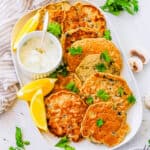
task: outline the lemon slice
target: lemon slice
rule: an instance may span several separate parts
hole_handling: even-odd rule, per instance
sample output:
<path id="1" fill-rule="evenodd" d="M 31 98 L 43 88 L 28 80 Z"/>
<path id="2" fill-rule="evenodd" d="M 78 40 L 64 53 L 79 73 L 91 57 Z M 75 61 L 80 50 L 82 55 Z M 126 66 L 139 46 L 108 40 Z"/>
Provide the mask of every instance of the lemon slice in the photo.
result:
<path id="1" fill-rule="evenodd" d="M 30 110 L 31 116 L 36 125 L 39 129 L 43 129 L 41 130 L 47 131 L 47 126 L 46 115 L 44 103 L 44 99 L 42 91 L 42 89 L 38 89 L 40 90 L 36 90 L 38 91 L 33 95 L 30 106 Z"/>
<path id="2" fill-rule="evenodd" d="M 36 14 L 27 21 L 18 34 L 13 45 L 13 50 L 15 51 L 17 48 L 17 46 L 20 40 L 24 35 L 28 33 L 36 30 L 39 24 L 40 14 L 38 11 Z"/>
<path id="3" fill-rule="evenodd" d="M 28 101 L 32 101 L 31 100 L 34 94 L 38 89 L 42 89 L 43 95 L 44 96 L 45 96 L 49 93 L 50 93 L 53 88 L 55 83 L 57 79 L 47 78 L 42 78 L 44 79 L 39 79 L 31 82 L 26 85 L 19 90 L 17 94 L 17 97 L 20 99 Z"/>

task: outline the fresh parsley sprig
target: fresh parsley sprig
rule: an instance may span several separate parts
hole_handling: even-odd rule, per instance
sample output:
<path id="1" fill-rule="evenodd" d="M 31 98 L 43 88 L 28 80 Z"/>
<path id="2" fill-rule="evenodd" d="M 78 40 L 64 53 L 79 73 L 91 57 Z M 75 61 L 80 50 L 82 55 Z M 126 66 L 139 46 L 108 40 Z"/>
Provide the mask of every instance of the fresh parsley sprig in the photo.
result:
<path id="1" fill-rule="evenodd" d="M 82 47 L 78 46 L 79 47 L 73 47 L 69 48 L 69 53 L 74 56 L 77 55 L 82 54 L 82 50 L 83 52 Z"/>
<path id="2" fill-rule="evenodd" d="M 148 145 L 150 148 L 150 138 L 148 141 Z"/>
<path id="3" fill-rule="evenodd" d="M 100 59 L 106 61 L 104 62 L 110 63 L 111 62 L 111 58 L 107 50 L 105 50 L 105 51 L 101 53 L 100 58 Z"/>
<path id="4" fill-rule="evenodd" d="M 67 65 L 65 64 L 63 64 L 59 66 L 54 72 L 49 75 L 50 78 L 57 78 L 59 74 L 60 75 L 64 76 L 64 77 L 68 75 Z"/>
<path id="5" fill-rule="evenodd" d="M 48 24 L 48 26 L 47 31 L 51 33 L 57 37 L 60 37 L 62 32 L 61 27 L 62 26 L 58 23 L 56 22 L 52 22 Z"/>
<path id="6" fill-rule="evenodd" d="M 92 98 L 94 97 L 91 96 L 87 97 L 86 102 L 88 105 L 94 104 L 93 103 L 94 99 Z"/>
<path id="7" fill-rule="evenodd" d="M 16 141 L 16 147 L 11 146 L 10 145 L 9 150 L 25 150 L 25 146 L 28 145 L 30 145 L 30 142 L 29 141 L 25 141 L 24 142 L 23 137 L 21 129 L 22 128 L 16 127 L 15 137 Z"/>
<path id="8" fill-rule="evenodd" d="M 106 12 L 108 12 L 112 14 L 117 16 L 121 14 L 120 13 L 123 11 L 127 11 L 129 14 L 134 15 L 137 11 L 138 13 L 139 7 L 138 0 L 106 0 L 106 2 L 101 8 Z"/>
<path id="9" fill-rule="evenodd" d="M 121 87 L 119 87 L 118 90 L 118 94 L 121 98 L 122 97 L 124 93 L 124 89 Z"/>
<path id="10" fill-rule="evenodd" d="M 136 101 L 136 97 L 135 99 L 134 95 L 130 94 L 132 95 L 129 95 L 127 99 L 128 101 L 128 103 L 134 104 Z"/>
<path id="11" fill-rule="evenodd" d="M 78 93 L 79 91 L 79 90 L 76 86 L 74 82 L 72 82 L 72 81 L 68 83 L 65 87 L 66 89 L 75 93 Z"/>
<path id="12" fill-rule="evenodd" d="M 107 101 L 110 97 L 109 95 L 105 90 L 101 89 L 97 91 L 96 96 L 103 100 L 103 101 Z"/>
<path id="13" fill-rule="evenodd" d="M 69 139 L 65 136 L 66 137 L 62 137 L 59 142 L 54 146 L 56 147 L 63 148 L 65 150 L 75 150 L 75 148 L 69 145 Z"/>
<path id="14" fill-rule="evenodd" d="M 104 124 L 104 120 L 102 119 L 98 119 L 96 122 L 97 127 L 102 127 Z"/>
<path id="15" fill-rule="evenodd" d="M 95 67 L 98 72 L 105 72 L 107 69 L 106 65 L 104 63 L 100 63 L 95 66 Z"/>
<path id="16" fill-rule="evenodd" d="M 110 40 L 111 42 L 112 39 L 111 32 L 108 28 L 106 31 L 105 29 L 104 36 L 103 36 L 106 40 Z"/>

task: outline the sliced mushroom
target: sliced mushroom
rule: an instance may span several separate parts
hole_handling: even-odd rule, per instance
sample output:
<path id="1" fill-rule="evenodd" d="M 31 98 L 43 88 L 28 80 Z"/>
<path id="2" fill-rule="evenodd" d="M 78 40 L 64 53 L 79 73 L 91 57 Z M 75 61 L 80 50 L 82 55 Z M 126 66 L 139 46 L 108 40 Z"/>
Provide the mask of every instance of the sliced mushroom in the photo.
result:
<path id="1" fill-rule="evenodd" d="M 139 72 L 143 70 L 143 63 L 142 62 L 138 57 L 134 56 L 132 57 L 130 57 L 128 61 L 130 66 L 132 70 L 132 71 L 137 72 Z"/>
<path id="2" fill-rule="evenodd" d="M 145 51 L 141 49 L 132 49 L 130 52 L 131 57 L 132 56 L 136 56 L 140 58 L 143 64 L 147 64 L 148 63 L 150 59 L 150 55 Z"/>

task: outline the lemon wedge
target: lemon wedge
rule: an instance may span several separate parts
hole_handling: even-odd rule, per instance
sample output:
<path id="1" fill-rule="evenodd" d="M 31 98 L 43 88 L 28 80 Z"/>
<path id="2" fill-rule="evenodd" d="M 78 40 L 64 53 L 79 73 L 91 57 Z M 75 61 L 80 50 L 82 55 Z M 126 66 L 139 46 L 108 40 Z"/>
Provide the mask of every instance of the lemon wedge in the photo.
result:
<path id="1" fill-rule="evenodd" d="M 27 84 L 18 91 L 17 96 L 20 99 L 28 101 L 32 101 L 31 100 L 34 94 L 38 89 L 42 89 L 43 95 L 44 96 L 45 96 L 49 93 L 51 92 L 51 91 L 54 87 L 54 85 L 57 79 L 47 78 L 42 78 L 44 79 L 40 79 L 33 81 L 31 81 L 31 82 Z"/>
<path id="2" fill-rule="evenodd" d="M 15 51 L 17 48 L 17 46 L 20 40 L 24 35 L 28 33 L 36 30 L 39 24 L 40 17 L 40 13 L 38 11 L 36 14 L 27 21 L 18 34 L 13 45 L 13 50 Z"/>
<path id="3" fill-rule="evenodd" d="M 46 115 L 44 103 L 44 99 L 42 91 L 42 89 L 38 89 L 40 90 L 36 90 L 38 91 L 33 95 L 30 106 L 30 110 L 31 116 L 34 122 L 38 128 L 43 130 L 46 131 L 47 131 L 47 126 Z"/>

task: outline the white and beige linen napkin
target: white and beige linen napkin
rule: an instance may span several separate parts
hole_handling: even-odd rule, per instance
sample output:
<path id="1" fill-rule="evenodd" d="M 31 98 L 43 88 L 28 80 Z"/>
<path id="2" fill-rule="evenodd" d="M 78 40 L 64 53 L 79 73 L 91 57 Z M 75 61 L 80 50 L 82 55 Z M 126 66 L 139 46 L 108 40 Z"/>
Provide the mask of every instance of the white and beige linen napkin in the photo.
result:
<path id="1" fill-rule="evenodd" d="M 12 60 L 11 53 L 10 44 L 11 36 L 11 32 L 14 25 L 19 18 L 25 13 L 26 13 L 31 10 L 37 8 L 50 2 L 52 2 L 49 0 L 1 0 L 0 5 L 0 114 L 4 112 L 15 102 L 16 98 L 16 93 L 18 89 L 18 81 L 16 76 L 15 71 Z"/>

